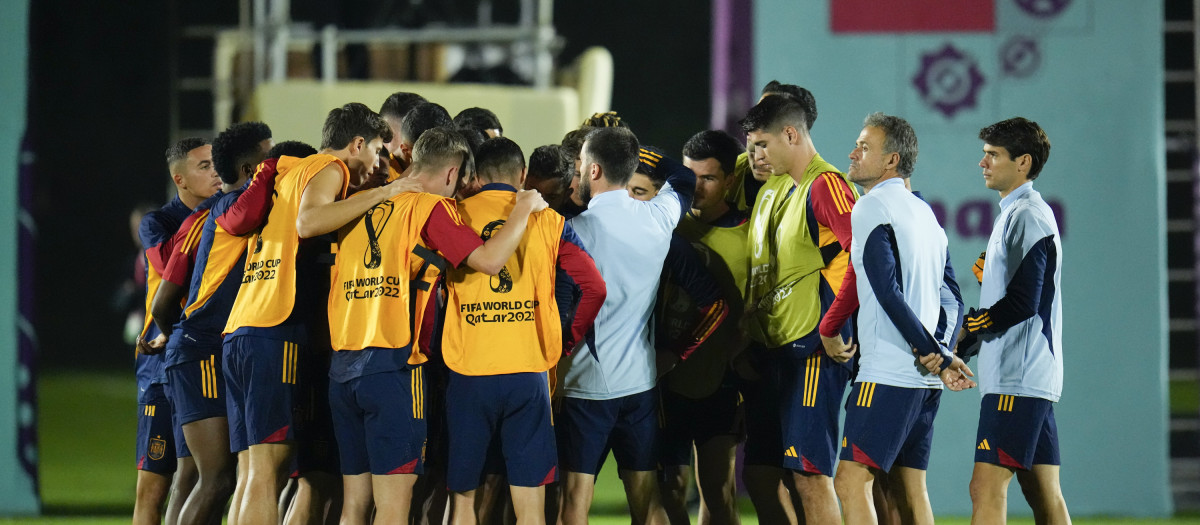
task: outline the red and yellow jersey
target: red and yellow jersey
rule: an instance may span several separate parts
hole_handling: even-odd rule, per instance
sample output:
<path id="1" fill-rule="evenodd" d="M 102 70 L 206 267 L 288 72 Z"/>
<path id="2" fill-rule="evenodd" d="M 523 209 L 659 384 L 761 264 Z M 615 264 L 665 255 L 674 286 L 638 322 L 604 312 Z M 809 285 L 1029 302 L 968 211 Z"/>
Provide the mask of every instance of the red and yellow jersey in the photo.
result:
<path id="1" fill-rule="evenodd" d="M 554 294 L 556 264 L 565 221 L 562 216 L 550 209 L 532 214 L 520 244 L 498 275 L 493 276 L 466 268 L 452 270 L 447 275 L 447 301 L 445 327 L 442 340 L 442 353 L 448 368 L 465 375 L 494 375 L 525 372 L 544 372 L 557 363 L 562 351 L 562 327 Z M 503 190 L 485 190 L 459 203 L 459 211 L 465 222 L 485 240 L 491 238 L 502 226 L 515 205 L 515 192 Z"/>
<path id="2" fill-rule="evenodd" d="M 457 219 L 454 200 L 426 193 L 409 193 L 398 195 L 373 207 L 360 219 L 343 228 L 339 234 L 339 245 L 328 302 L 328 315 L 332 345 L 335 350 L 362 350 L 368 348 L 398 349 L 412 347 L 409 364 L 418 364 L 427 360 L 412 343 L 419 337 L 419 326 L 412 321 L 425 311 L 423 307 L 414 312 L 411 281 L 422 277 L 415 274 L 424 266 L 425 258 L 418 254 L 418 244 L 423 248 L 422 236 L 431 215 L 439 207 Z"/>
<path id="3" fill-rule="evenodd" d="M 305 158 L 281 157 L 276 165 L 278 173 L 274 184 L 275 195 L 272 207 L 262 230 L 248 239 L 246 260 L 240 289 L 231 311 L 224 331 L 227 335 L 242 327 L 272 327 L 283 323 L 291 315 L 296 297 L 296 262 L 300 241 L 295 226 L 304 189 L 315 175 L 330 165 L 335 164 L 339 167 L 343 178 L 339 199 L 345 197 L 350 178 L 349 170 L 342 161 L 332 155 L 316 154 Z"/>

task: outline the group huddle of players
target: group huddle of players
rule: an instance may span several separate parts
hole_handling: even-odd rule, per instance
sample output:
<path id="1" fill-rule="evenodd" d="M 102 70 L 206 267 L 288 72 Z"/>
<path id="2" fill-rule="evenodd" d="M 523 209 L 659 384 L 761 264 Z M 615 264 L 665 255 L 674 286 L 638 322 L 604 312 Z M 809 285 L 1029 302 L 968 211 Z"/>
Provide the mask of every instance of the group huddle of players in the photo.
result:
<path id="1" fill-rule="evenodd" d="M 746 144 L 724 131 L 704 130 L 686 141 L 681 161 L 643 144 L 616 113 L 596 114 L 558 143 L 523 152 L 488 109 L 472 108 L 456 115 L 414 93 L 395 93 L 376 112 L 357 102 L 332 110 L 324 123 L 320 149 L 295 141 L 276 143 L 262 122 L 235 123 L 212 140 L 185 138 L 166 151 L 178 196 L 143 219 L 139 232 L 147 260 L 147 320 L 137 348 L 139 404 L 136 523 L 394 523 L 587 523 L 596 476 L 612 451 L 634 524 L 687 524 L 691 479 L 699 495 L 699 523 L 738 524 L 735 452 L 743 445 L 742 481 L 761 523 L 933 523 L 925 479 L 941 391 L 980 387 L 983 393 L 971 487 L 974 523 L 1002 523 L 1014 473 L 1039 523 L 1070 523 L 1061 490 L 1053 405 L 1061 396 L 1061 244 L 1055 218 L 1032 184 L 1048 158 L 1050 143 L 1037 123 L 1018 117 L 982 129 L 984 183 L 1002 197 L 994 232 L 974 271 L 980 287 L 980 308 L 964 309 L 941 226 L 910 183 L 917 155 L 916 133 L 904 119 L 875 112 L 865 119 L 845 174 L 817 154 L 809 134 L 818 112 L 809 90 L 772 81 L 741 123 Z M 978 377 L 966 364 L 978 355 Z"/>

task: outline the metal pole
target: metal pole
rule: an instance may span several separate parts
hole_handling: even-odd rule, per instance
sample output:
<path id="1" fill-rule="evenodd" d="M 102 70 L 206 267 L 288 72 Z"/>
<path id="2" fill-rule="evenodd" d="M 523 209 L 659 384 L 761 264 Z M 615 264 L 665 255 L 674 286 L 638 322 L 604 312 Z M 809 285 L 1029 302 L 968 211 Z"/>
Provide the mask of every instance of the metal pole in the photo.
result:
<path id="1" fill-rule="evenodd" d="M 553 65 L 550 46 L 554 37 L 553 18 L 553 0 L 538 0 L 537 9 L 537 32 L 533 41 L 534 59 L 534 86 L 540 89 L 546 89 L 552 86 L 552 73 Z M 525 12 L 533 5 L 533 0 L 523 0 L 522 25 L 526 23 Z"/>
<path id="2" fill-rule="evenodd" d="M 270 16 L 273 30 L 270 69 L 271 67 L 271 81 L 280 82 L 286 78 L 287 70 L 287 58 L 290 34 L 290 0 L 272 0 L 272 6 Z"/>
<path id="3" fill-rule="evenodd" d="M 254 87 L 256 87 L 264 81 L 266 66 L 266 21 L 267 17 L 266 0 L 253 0 L 253 23 L 254 31 L 253 50 L 254 68 L 253 73 Z"/>
<path id="4" fill-rule="evenodd" d="M 337 28 L 332 23 L 324 27 L 322 31 L 322 79 L 324 83 L 331 84 L 336 81 L 337 63 Z"/>

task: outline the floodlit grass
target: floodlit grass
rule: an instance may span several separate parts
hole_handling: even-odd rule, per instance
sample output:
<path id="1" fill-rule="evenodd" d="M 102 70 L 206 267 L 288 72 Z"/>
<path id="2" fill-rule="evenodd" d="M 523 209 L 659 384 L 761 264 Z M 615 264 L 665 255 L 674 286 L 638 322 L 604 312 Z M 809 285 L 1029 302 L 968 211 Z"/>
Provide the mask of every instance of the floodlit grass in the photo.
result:
<path id="1" fill-rule="evenodd" d="M 41 483 L 45 516 L 37 518 L 0 518 L 0 524 L 92 524 L 103 525 L 127 524 L 132 511 L 135 483 L 133 440 L 136 428 L 136 389 L 131 373 L 61 372 L 45 374 L 39 379 L 39 430 L 41 442 Z M 598 478 L 591 522 L 598 525 L 629 524 L 623 490 L 611 458 Z M 1140 519 L 1075 518 L 1074 523 L 1082 525 L 1113 525 L 1146 524 L 1169 525 L 1200 524 L 1200 515 L 1163 520 Z M 1180 387 L 1172 383 L 1172 412 L 1186 408 L 1194 413 L 1200 404 L 1200 393 L 1194 381 Z M 748 501 L 742 501 L 742 524 L 753 525 L 758 522 Z M 965 525 L 970 520 L 963 517 L 938 517 L 938 524 Z M 1017 525 L 1033 524 L 1032 519 L 1012 519 L 1008 522 Z"/>
<path id="2" fill-rule="evenodd" d="M 1172 380 L 1170 384 L 1169 394 L 1170 414 L 1174 416 L 1183 416 L 1200 414 L 1200 382 L 1193 380 Z"/>

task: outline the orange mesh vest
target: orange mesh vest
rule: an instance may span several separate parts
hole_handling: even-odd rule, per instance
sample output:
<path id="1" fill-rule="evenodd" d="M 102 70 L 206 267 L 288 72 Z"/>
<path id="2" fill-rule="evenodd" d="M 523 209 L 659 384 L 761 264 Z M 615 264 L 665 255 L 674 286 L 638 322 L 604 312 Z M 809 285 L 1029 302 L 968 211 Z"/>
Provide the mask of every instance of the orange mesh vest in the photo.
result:
<path id="1" fill-rule="evenodd" d="M 564 222 L 563 216 L 550 210 L 531 214 L 522 242 L 497 276 L 492 276 L 467 268 L 449 270 L 447 277 L 447 302 L 442 351 L 447 366 L 456 372 L 466 375 L 493 375 L 526 372 L 544 372 L 557 363 L 562 351 L 562 330 L 554 294 L 556 264 Z M 482 192 L 460 202 L 459 211 L 466 224 L 479 233 L 485 241 L 493 236 L 503 224 L 515 205 L 515 192 L 499 190 Z"/>
<path id="2" fill-rule="evenodd" d="M 422 256 L 421 233 L 435 206 L 444 206 L 452 218 L 457 216 L 454 200 L 427 193 L 405 192 L 373 207 L 361 218 L 342 229 L 329 297 L 328 312 L 332 345 L 335 350 L 361 350 L 369 347 L 401 349 L 416 341 L 419 335 L 420 319 L 425 303 L 418 303 L 420 297 L 428 301 L 428 292 L 418 297 L 413 292 L 412 280 L 428 284 L 427 274 L 421 270 L 430 254 Z M 409 364 L 422 364 L 428 359 L 412 344 Z"/>
<path id="3" fill-rule="evenodd" d="M 232 308 L 224 333 L 229 334 L 242 327 L 275 327 L 287 320 L 293 309 L 296 293 L 296 260 L 300 240 L 295 228 L 301 197 L 309 181 L 323 169 L 334 163 L 341 169 L 343 181 L 339 199 L 344 198 L 349 184 L 349 170 L 342 161 L 332 155 L 316 154 L 302 159 L 284 156 L 278 160 L 273 205 L 262 230 L 248 239 L 246 261 L 240 289 Z"/>

